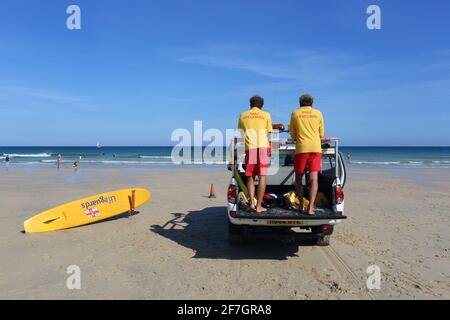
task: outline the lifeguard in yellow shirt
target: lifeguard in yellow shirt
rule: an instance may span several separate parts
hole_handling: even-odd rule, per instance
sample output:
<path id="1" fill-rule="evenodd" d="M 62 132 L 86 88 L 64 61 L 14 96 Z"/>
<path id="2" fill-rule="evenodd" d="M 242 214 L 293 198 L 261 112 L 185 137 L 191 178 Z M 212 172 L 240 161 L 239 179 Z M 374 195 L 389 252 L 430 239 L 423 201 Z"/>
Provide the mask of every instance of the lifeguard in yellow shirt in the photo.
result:
<path id="1" fill-rule="evenodd" d="M 238 126 L 245 141 L 245 149 L 246 153 L 245 157 L 247 185 L 249 191 L 250 205 L 250 209 L 260 213 L 267 211 L 262 205 L 264 195 L 266 186 L 266 176 L 270 161 L 270 147 L 268 135 L 272 130 L 272 124 L 270 114 L 262 110 L 264 103 L 264 99 L 259 96 L 253 96 L 250 100 L 250 110 L 240 114 Z M 257 196 L 257 203 L 255 208 L 253 200 L 255 193 L 254 177 L 258 176 L 259 180 Z"/>
<path id="2" fill-rule="evenodd" d="M 290 123 L 290 133 L 292 138 L 296 143 L 296 147 L 294 164 L 296 175 L 295 181 L 297 194 L 300 199 L 300 210 L 303 210 L 303 192 L 302 179 L 306 169 L 308 166 L 310 179 L 309 202 L 308 213 L 314 216 L 314 204 L 318 190 L 318 174 L 321 170 L 322 164 L 322 155 L 321 140 L 324 136 L 324 123 L 322 113 L 318 110 L 313 108 L 313 97 L 307 94 L 301 96 L 299 100 L 300 104 L 300 108 L 292 112 Z"/>

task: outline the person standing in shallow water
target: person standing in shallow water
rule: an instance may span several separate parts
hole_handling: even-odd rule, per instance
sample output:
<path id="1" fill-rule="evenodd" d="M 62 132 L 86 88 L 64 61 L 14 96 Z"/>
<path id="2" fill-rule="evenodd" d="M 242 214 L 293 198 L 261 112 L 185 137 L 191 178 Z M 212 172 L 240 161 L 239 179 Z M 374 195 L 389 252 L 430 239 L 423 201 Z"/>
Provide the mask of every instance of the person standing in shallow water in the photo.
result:
<path id="1" fill-rule="evenodd" d="M 6 167 L 8 168 L 10 163 L 10 156 L 8 155 L 6 155 L 5 160 Z"/>
<path id="2" fill-rule="evenodd" d="M 62 162 L 62 155 L 59 153 L 58 152 L 57 159 L 57 169 L 60 169 L 60 166 Z"/>

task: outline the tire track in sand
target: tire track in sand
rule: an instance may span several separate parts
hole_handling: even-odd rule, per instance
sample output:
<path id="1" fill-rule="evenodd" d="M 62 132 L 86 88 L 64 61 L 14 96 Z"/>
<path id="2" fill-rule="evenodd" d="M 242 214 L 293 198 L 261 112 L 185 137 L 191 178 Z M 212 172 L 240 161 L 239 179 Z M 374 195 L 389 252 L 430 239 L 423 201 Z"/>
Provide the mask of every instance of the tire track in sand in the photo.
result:
<path id="1" fill-rule="evenodd" d="M 340 255 L 336 252 L 332 246 L 328 246 L 326 247 L 321 247 L 321 251 L 325 257 L 336 270 L 341 277 L 353 288 L 357 290 L 362 298 L 367 298 L 372 300 L 376 300 L 375 296 L 369 291 L 364 287 L 361 286 L 361 281 L 351 268 Z"/>

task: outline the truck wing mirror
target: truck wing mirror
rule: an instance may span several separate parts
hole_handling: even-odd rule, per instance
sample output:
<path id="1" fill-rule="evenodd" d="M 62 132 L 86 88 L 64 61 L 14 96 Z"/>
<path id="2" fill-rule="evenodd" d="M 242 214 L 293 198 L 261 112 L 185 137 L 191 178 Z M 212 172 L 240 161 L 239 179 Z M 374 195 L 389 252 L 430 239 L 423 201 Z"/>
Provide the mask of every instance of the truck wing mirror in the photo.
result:
<path id="1" fill-rule="evenodd" d="M 285 130 L 285 126 L 282 124 L 273 124 L 272 127 L 273 131 L 274 130 L 284 131 Z"/>

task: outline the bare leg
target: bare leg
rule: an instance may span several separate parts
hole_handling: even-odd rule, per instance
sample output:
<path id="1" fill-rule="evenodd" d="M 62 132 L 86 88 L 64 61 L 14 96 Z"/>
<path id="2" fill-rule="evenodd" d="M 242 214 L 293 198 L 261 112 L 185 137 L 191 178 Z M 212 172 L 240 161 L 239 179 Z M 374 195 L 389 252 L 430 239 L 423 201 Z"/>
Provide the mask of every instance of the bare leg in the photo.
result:
<path id="1" fill-rule="evenodd" d="M 260 213 L 268 211 L 266 209 L 262 207 L 263 198 L 265 193 L 266 185 L 266 177 L 264 176 L 259 176 L 259 180 L 257 196 L 257 205 L 256 210 L 259 214 Z"/>
<path id="2" fill-rule="evenodd" d="M 300 206 L 299 211 L 303 211 L 303 186 L 302 184 L 303 174 L 296 173 L 295 183 L 296 193 L 299 198 L 300 202 Z"/>
<path id="3" fill-rule="evenodd" d="M 309 199 L 310 201 L 308 209 L 308 213 L 311 215 L 314 215 L 314 205 L 318 190 L 318 172 L 313 172 L 309 174 L 310 180 L 310 197 Z"/>
<path id="4" fill-rule="evenodd" d="M 253 209 L 255 209 L 254 203 L 255 189 L 254 178 L 252 177 L 247 177 L 247 186 L 249 193 L 249 197 L 250 207 Z"/>

